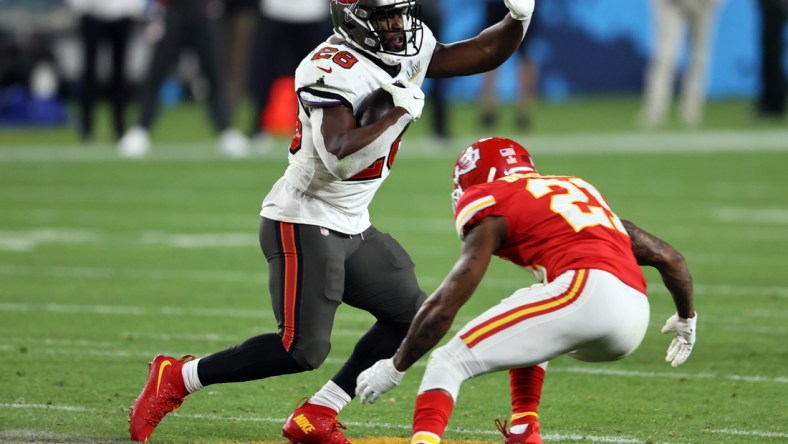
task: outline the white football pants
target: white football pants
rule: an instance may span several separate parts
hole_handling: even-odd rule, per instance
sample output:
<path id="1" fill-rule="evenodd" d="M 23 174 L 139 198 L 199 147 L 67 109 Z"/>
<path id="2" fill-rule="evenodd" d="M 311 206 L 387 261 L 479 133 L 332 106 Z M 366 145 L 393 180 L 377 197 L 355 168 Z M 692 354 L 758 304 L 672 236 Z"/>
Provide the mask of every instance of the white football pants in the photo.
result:
<path id="1" fill-rule="evenodd" d="M 430 358 L 418 393 L 443 388 L 456 400 L 462 382 L 473 377 L 491 372 L 540 364 L 564 354 L 583 361 L 610 361 L 619 359 L 633 352 L 640 344 L 647 330 L 649 319 L 649 304 L 645 295 L 625 284 L 612 274 L 599 270 L 578 270 L 566 272 L 548 284 L 538 284 L 519 290 L 465 325 L 447 344 L 434 350 Z"/>

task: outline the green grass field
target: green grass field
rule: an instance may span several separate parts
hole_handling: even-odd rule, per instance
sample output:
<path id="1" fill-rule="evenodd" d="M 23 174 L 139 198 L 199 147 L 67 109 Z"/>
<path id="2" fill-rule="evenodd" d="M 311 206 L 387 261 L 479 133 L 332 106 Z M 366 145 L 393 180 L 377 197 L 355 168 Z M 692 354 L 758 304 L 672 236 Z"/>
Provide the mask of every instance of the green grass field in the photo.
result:
<path id="1" fill-rule="evenodd" d="M 202 106 L 165 110 L 155 132 L 153 155 L 138 161 L 120 160 L 105 141 L 83 148 L 69 130 L 0 130 L 0 442 L 126 442 L 128 409 L 147 378 L 147 363 L 156 353 L 205 355 L 276 328 L 268 300 L 266 263 L 257 244 L 259 203 L 286 166 L 286 139 L 274 151 L 232 161 L 217 155 Z M 747 103 L 712 104 L 703 130 L 685 131 L 675 127 L 648 133 L 634 131 L 637 100 L 622 98 L 540 106 L 534 132 L 517 137 L 532 151 L 541 172 L 583 176 L 603 192 L 614 211 L 674 244 L 688 259 L 695 281 L 699 328 L 696 350 L 686 364 L 673 370 L 663 359 L 670 339 L 658 330 L 674 309 L 656 273 L 646 269 L 652 306 L 651 328 L 639 350 L 623 361 L 593 365 L 559 357 L 549 366 L 541 411 L 542 433 L 546 442 L 663 443 L 788 443 L 788 128 L 784 122 L 757 123 L 747 119 Z M 435 147 L 426 136 L 426 118 L 410 129 L 391 176 L 371 207 L 373 224 L 395 236 L 412 255 L 421 284 L 428 293 L 436 288 L 460 251 L 450 212 L 451 169 L 456 153 L 482 133 L 475 128 L 472 106 L 457 106 L 453 119 L 455 138 L 447 147 Z M 334 373 L 373 319 L 367 314 L 344 306 L 338 314 L 329 361 L 316 371 L 253 382 L 209 387 L 193 396 L 158 427 L 152 441 L 164 443 L 281 442 L 280 427 L 299 399 L 312 394 Z M 411 369 L 402 386 L 373 406 L 352 402 L 340 417 L 354 443 L 407 442 L 414 400 L 424 363 Z M 504 373 L 477 378 L 464 384 L 445 442 L 503 442 L 492 420 L 509 417 L 508 380 Z M 457 327 L 517 288 L 533 283 L 531 276 L 508 263 L 496 261 L 475 296 L 461 312 Z M 514 128 L 504 127 L 500 134 L 514 134 Z"/>

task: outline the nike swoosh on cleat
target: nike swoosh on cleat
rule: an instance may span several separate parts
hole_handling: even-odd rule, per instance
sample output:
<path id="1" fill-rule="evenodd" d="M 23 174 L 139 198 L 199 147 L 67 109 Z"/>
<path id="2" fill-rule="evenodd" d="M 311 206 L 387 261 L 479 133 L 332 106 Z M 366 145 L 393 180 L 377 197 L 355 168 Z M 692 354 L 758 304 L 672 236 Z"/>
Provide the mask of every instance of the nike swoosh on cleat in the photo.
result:
<path id="1" fill-rule="evenodd" d="M 157 382 L 157 387 L 156 392 L 157 396 L 158 396 L 160 384 L 164 369 L 168 366 L 173 364 L 169 361 L 164 361 L 160 366 L 159 368 Z"/>

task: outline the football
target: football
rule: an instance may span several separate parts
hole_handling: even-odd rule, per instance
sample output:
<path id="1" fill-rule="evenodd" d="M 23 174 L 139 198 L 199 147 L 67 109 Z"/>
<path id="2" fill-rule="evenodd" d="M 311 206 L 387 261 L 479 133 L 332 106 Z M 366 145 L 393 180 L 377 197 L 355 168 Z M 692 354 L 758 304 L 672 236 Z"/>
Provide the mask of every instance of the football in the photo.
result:
<path id="1" fill-rule="evenodd" d="M 378 120 L 394 108 L 393 100 L 390 94 L 385 90 L 381 88 L 371 93 L 360 103 L 356 114 L 356 118 L 359 127 L 370 125 Z"/>

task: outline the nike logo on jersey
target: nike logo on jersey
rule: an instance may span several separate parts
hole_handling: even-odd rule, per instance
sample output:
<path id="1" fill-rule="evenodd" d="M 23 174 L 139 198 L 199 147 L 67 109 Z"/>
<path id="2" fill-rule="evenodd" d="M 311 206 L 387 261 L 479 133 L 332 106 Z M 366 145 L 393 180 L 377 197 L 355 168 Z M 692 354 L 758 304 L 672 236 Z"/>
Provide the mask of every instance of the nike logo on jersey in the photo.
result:
<path id="1" fill-rule="evenodd" d="M 327 68 L 319 67 L 317 68 L 327 73 L 331 73 L 333 70 L 333 68 L 331 67 Z"/>

